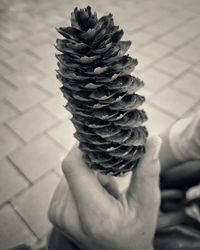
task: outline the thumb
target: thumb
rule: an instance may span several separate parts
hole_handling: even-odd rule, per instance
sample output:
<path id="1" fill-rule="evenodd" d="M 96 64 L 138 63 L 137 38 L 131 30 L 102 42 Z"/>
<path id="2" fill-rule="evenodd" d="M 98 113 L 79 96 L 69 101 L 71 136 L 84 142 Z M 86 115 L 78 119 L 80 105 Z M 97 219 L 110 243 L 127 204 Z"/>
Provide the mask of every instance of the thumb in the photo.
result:
<path id="1" fill-rule="evenodd" d="M 161 145 L 161 140 L 159 136 L 152 136 L 147 140 L 146 147 L 146 153 L 141 159 L 136 169 L 133 173 L 127 193 L 127 200 L 129 205 L 135 206 L 136 202 L 143 208 L 149 208 L 149 206 L 153 206 L 158 207 L 160 200 L 159 179 L 160 167 L 159 156 L 159 152 Z"/>
<path id="2" fill-rule="evenodd" d="M 119 190 L 117 182 L 116 182 L 112 176 L 107 175 L 103 175 L 100 173 L 98 173 L 97 176 L 98 179 L 101 184 L 107 191 L 107 192 L 116 198 L 118 198 L 119 194 Z"/>

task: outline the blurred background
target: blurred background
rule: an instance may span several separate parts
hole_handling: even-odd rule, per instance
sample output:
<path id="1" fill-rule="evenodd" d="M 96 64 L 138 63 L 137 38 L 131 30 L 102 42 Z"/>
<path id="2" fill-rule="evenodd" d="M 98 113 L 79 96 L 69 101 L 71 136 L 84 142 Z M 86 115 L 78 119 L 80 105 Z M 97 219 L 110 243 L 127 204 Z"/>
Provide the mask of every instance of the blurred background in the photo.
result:
<path id="1" fill-rule="evenodd" d="M 186 115 L 200 107 L 200 0 L 194 0 L 125 0 L 90 1 L 64 0 L 0 0 L 0 250 L 10 247 L 23 242 L 34 245 L 45 237 L 51 226 L 47 218 L 48 206 L 54 190 L 62 174 L 60 168 L 61 162 L 75 141 L 73 137 L 74 129 L 70 121 L 70 115 L 63 106 L 65 102 L 59 89 L 60 84 L 55 76 L 56 63 L 54 43 L 58 35 L 54 27 L 70 25 L 70 14 L 76 6 L 81 7 L 92 6 L 93 11 L 97 11 L 99 17 L 113 12 L 115 22 L 125 31 L 123 40 L 129 39 L 133 43 L 128 53 L 139 60 L 139 64 L 133 73 L 145 81 L 145 87 L 139 92 L 147 97 L 144 108 L 149 118 L 147 124 L 150 134 L 159 133 L 166 129 L 179 118 Z"/>

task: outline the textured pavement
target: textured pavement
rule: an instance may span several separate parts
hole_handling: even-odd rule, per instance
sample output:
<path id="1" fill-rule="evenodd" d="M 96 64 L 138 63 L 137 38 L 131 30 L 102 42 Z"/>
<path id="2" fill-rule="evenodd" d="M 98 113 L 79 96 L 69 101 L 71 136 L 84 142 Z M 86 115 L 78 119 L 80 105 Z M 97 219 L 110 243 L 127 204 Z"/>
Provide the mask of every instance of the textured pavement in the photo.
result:
<path id="1" fill-rule="evenodd" d="M 59 90 L 60 85 L 56 79 L 55 74 L 56 64 L 54 43 L 57 36 L 55 27 L 69 25 L 70 12 L 77 6 L 86 7 L 91 2 L 70 0 L 51 0 L 0 0 L 0 250 L 4 249 L 23 242 L 34 244 L 44 237 L 51 227 L 47 219 L 47 213 L 48 205 L 55 187 L 61 176 L 60 163 L 71 147 L 74 142 L 73 133 L 74 129 L 69 119 L 70 115 L 63 107 L 65 101 Z M 107 1 L 91 1 L 93 9 L 98 11 L 98 17 L 113 12 L 115 23 L 125 30 L 124 40 L 128 39 L 132 41 L 132 46 L 129 52 L 132 56 L 138 58 L 139 64 L 136 68 L 135 72 L 147 85 L 139 92 L 145 95 L 147 100 L 144 107 L 149 117 L 148 126 L 150 133 L 159 133 L 167 128 L 179 118 L 200 107 L 200 0 L 133 0 L 129 1 L 109 0 Z"/>

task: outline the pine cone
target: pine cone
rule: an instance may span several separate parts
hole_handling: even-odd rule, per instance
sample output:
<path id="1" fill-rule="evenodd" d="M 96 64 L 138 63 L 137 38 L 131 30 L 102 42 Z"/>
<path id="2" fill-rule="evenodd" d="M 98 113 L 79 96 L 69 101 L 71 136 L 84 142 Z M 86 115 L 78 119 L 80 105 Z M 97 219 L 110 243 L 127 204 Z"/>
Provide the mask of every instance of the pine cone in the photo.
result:
<path id="1" fill-rule="evenodd" d="M 56 55 L 58 63 L 57 77 L 63 85 L 61 88 L 64 96 L 68 101 L 66 108 L 73 114 L 72 121 L 76 129 L 75 137 L 81 142 L 79 146 L 83 153 L 83 157 L 86 163 L 90 168 L 99 170 L 102 173 L 117 176 L 131 170 L 136 167 L 140 158 L 145 152 L 145 144 L 148 133 L 145 127 L 140 125 L 148 119 L 145 112 L 136 108 L 144 102 L 145 98 L 134 93 L 144 85 L 142 81 L 130 74 L 138 63 L 137 60 L 125 54 L 131 45 L 131 41 L 119 41 L 123 35 L 123 30 L 119 30 L 119 27 L 114 25 L 113 19 L 111 14 L 102 17 L 98 20 L 96 12 L 91 14 L 91 6 L 86 8 L 78 10 L 77 7 L 71 15 L 71 27 L 61 27 L 56 30 L 65 38 L 56 40 L 56 48 L 63 53 Z"/>

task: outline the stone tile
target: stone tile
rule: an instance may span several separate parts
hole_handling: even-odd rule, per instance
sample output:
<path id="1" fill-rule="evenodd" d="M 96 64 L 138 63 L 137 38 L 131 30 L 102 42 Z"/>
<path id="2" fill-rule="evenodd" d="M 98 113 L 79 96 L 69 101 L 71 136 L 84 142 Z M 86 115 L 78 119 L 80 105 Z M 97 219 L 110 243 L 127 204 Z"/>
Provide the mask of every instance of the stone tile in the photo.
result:
<path id="1" fill-rule="evenodd" d="M 9 94 L 13 93 L 15 89 L 12 87 L 10 83 L 3 78 L 0 78 L 0 99 L 3 99 L 4 98 Z"/>
<path id="2" fill-rule="evenodd" d="M 155 35 L 168 34 L 169 32 L 169 31 L 177 26 L 182 22 L 179 18 L 175 16 L 169 15 L 169 17 L 164 19 L 162 19 L 147 26 L 146 29 L 147 30 L 152 33 L 157 34 Z"/>
<path id="3" fill-rule="evenodd" d="M 139 31 L 134 34 L 133 45 L 133 47 L 135 42 L 142 45 L 149 43 L 150 41 L 154 39 L 155 35 L 149 32 L 142 30 Z"/>
<path id="4" fill-rule="evenodd" d="M 61 145 L 62 145 L 65 150 L 66 154 L 67 154 L 76 141 L 73 134 L 75 131 L 75 129 L 71 121 L 69 120 L 67 120 L 62 123 L 49 131 L 48 134 Z"/>
<path id="5" fill-rule="evenodd" d="M 14 42 L 13 44 L 13 42 L 9 43 L 11 42 L 6 42 L 6 41 L 0 38 L 0 44 L 6 49 L 12 53 L 10 54 L 15 54 L 15 55 L 19 54 L 25 50 L 29 48 L 30 45 L 26 39 L 23 40 L 23 42 L 20 40 Z"/>
<path id="6" fill-rule="evenodd" d="M 129 34 L 132 34 L 136 31 L 142 29 L 142 27 L 145 25 L 143 24 L 142 23 L 138 21 L 139 22 L 133 22 L 132 18 L 130 21 L 129 19 L 129 23 L 127 20 L 126 25 L 124 28 L 124 31 Z"/>
<path id="7" fill-rule="evenodd" d="M 144 55 L 137 52 L 132 56 L 135 58 L 137 58 L 138 62 L 138 64 L 135 69 L 136 72 L 140 72 L 147 68 L 153 61 L 153 59 L 149 57 Z M 133 73 L 134 75 L 134 72 Z"/>
<path id="8" fill-rule="evenodd" d="M 51 38 L 51 34 L 47 33 L 47 28 L 45 25 L 44 29 L 39 28 L 41 29 L 36 33 L 32 34 L 29 38 L 29 40 L 33 45 L 37 46 L 43 44 L 43 43 L 47 43 Z"/>
<path id="9" fill-rule="evenodd" d="M 55 15 L 51 16 L 53 17 L 51 18 L 46 19 L 46 23 L 50 24 L 55 26 L 55 24 L 59 23 L 57 24 L 64 23 L 65 22 L 65 18 L 61 16 L 53 14 Z"/>
<path id="10" fill-rule="evenodd" d="M 148 118 L 148 120 L 145 124 L 148 130 L 150 135 L 155 134 L 159 134 L 164 131 L 168 128 L 174 123 L 176 119 L 171 116 L 166 114 L 151 106 L 145 103 L 143 108 L 147 114 Z"/>
<path id="11" fill-rule="evenodd" d="M 17 69 L 16 71 L 11 73 L 11 74 L 4 76 L 4 78 L 17 88 L 23 88 L 31 84 L 36 83 L 42 79 L 44 77 L 43 74 L 33 67 L 34 66 L 29 67 L 31 66 L 26 67 L 22 67 Z"/>
<path id="12" fill-rule="evenodd" d="M 34 232 L 39 238 L 42 238 L 51 228 L 52 227 L 49 221 L 47 216 L 48 214 L 48 210 L 51 199 L 55 189 L 58 183 L 60 178 L 55 174 L 54 173 L 50 173 L 39 181 L 33 186 L 30 188 L 24 193 L 18 197 L 12 202 L 14 206 L 28 224 Z"/>
<path id="13" fill-rule="evenodd" d="M 155 68 L 159 69 L 164 72 L 168 73 L 174 76 L 178 76 L 190 67 L 190 64 L 181 60 L 175 58 L 171 56 L 169 56 L 156 63 Z"/>
<path id="14" fill-rule="evenodd" d="M 6 63 L 14 69 L 16 70 L 21 69 L 27 66 L 28 64 L 30 68 L 30 64 L 31 65 L 37 62 L 38 60 L 37 58 L 24 51 L 20 53 L 20 54 L 13 57 L 10 57 L 7 61 L 6 59 Z"/>
<path id="15" fill-rule="evenodd" d="M 18 172 L 11 164 L 8 160 L 4 159 L 3 158 L 0 162 L 0 205 L 11 198 L 21 190 L 26 187 L 28 183 L 27 182 Z"/>
<path id="16" fill-rule="evenodd" d="M 181 27 L 179 27 L 174 31 L 176 32 L 182 36 L 184 40 L 185 38 L 187 42 L 188 41 L 196 37 L 199 33 L 199 26 L 200 20 L 198 14 L 196 18 L 195 16 L 195 18 L 190 20 L 189 22 L 185 22 Z"/>
<path id="17" fill-rule="evenodd" d="M 25 110 L 34 106 L 39 103 L 43 100 L 47 98 L 47 96 L 44 91 L 39 90 L 37 87 L 33 86 L 30 85 L 25 88 L 20 89 L 16 91 L 11 95 L 7 95 L 6 99 L 14 106 L 20 111 L 25 111 Z"/>
<path id="18" fill-rule="evenodd" d="M 25 113 L 24 113 L 11 121 L 8 122 L 9 127 L 13 129 L 23 140 L 28 141 L 30 140 L 37 135 L 43 132 L 56 123 L 56 120 L 46 112 L 42 109 L 39 107 L 37 107 L 33 109 Z"/>
<path id="19" fill-rule="evenodd" d="M 170 113 L 178 118 L 182 116 L 188 110 L 197 102 L 198 98 L 191 97 L 176 90 L 169 87 L 166 87 L 166 88 L 155 94 L 150 97 L 149 101 L 154 104 Z"/>
<path id="20" fill-rule="evenodd" d="M 199 61 L 200 59 L 199 50 L 198 48 L 194 48 L 190 46 L 192 45 L 189 45 L 182 47 L 180 49 L 176 50 L 176 53 L 174 54 L 185 61 L 192 63 L 195 63 Z"/>
<path id="21" fill-rule="evenodd" d="M 1 60 L 3 60 L 8 58 L 10 54 L 9 51 L 1 46 L 0 47 L 0 56 Z"/>
<path id="22" fill-rule="evenodd" d="M 169 46 L 172 48 L 174 48 L 178 47 L 182 45 L 188 41 L 190 40 L 190 38 L 186 36 L 179 31 L 179 27 L 177 30 L 172 31 L 168 33 L 167 33 L 159 39 L 158 38 L 158 42 L 160 42 Z M 184 31 L 187 32 L 187 31 L 188 30 Z"/>
<path id="23" fill-rule="evenodd" d="M 198 36 L 198 37 L 191 41 L 189 44 L 190 45 L 195 48 L 196 48 L 200 49 L 200 36 Z"/>
<path id="24" fill-rule="evenodd" d="M 29 180 L 34 181 L 50 169 L 55 167 L 55 166 L 61 162 L 66 154 L 64 150 L 63 150 L 55 143 L 51 140 L 45 136 L 44 136 L 32 141 L 13 153 L 10 156 L 11 159 L 18 168 L 26 175 Z"/>
<path id="25" fill-rule="evenodd" d="M 4 62 L 6 61 L 0 61 L 0 69 L 1 69 L 0 73 L 0 77 L 2 77 L 13 72 L 11 71 L 14 70 L 10 67 L 11 66 L 6 63 Z"/>
<path id="26" fill-rule="evenodd" d="M 172 80 L 172 77 L 169 76 L 156 70 L 152 68 L 151 69 L 147 69 L 147 70 L 141 73 L 141 78 L 144 82 L 146 87 L 152 90 L 152 91 L 156 91 L 167 84 Z"/>
<path id="27" fill-rule="evenodd" d="M 195 73 L 200 75 L 200 63 L 199 63 L 192 68 L 192 69 Z"/>
<path id="28" fill-rule="evenodd" d="M 16 111 L 10 106 L 5 102 L 1 100 L 0 101 L 0 123 L 1 123 L 8 120 L 10 118 L 16 115 Z"/>
<path id="29" fill-rule="evenodd" d="M 56 77 L 56 74 L 54 70 L 54 72 L 50 74 L 46 74 L 48 75 L 43 79 L 42 79 L 39 81 L 37 83 L 38 86 L 43 89 L 49 93 L 53 95 L 55 95 L 59 93 L 60 93 L 60 89 L 59 89 L 61 86 L 61 84 Z"/>
<path id="30" fill-rule="evenodd" d="M 11 206 L 8 205 L 3 207 L 0 211 L 0 226 L 1 224 L 0 231 L 0 250 L 2 250 L 13 247 L 17 245 L 26 243 L 27 244 L 33 244 L 36 240 L 36 239 L 32 234 L 26 227 L 17 215 Z"/>
<path id="31" fill-rule="evenodd" d="M 21 142 L 18 137 L 14 135 L 6 126 L 2 125 L 0 127 L 0 159 L 5 156 L 7 155 L 16 149 L 21 145 Z"/>
<path id="32" fill-rule="evenodd" d="M 150 57 L 155 58 L 159 58 L 164 56 L 170 52 L 171 50 L 172 49 L 166 46 L 161 44 L 154 41 L 149 44 L 143 47 L 139 50 L 139 52 Z"/>
<path id="33" fill-rule="evenodd" d="M 67 101 L 65 99 L 61 93 L 57 95 L 48 100 L 47 102 L 43 103 L 43 107 L 46 109 L 58 118 L 58 119 L 63 120 L 66 118 L 72 117 L 68 110 L 63 106 L 65 106 Z"/>
<path id="34" fill-rule="evenodd" d="M 54 44 L 44 43 L 46 44 L 41 44 L 41 45 L 36 47 L 33 52 L 34 52 L 34 54 L 38 56 L 41 59 L 46 59 L 46 58 L 48 59 L 55 58 L 55 54 L 56 50 L 54 46 Z"/>
<path id="35" fill-rule="evenodd" d="M 145 98 L 147 101 L 148 99 L 153 93 L 152 91 L 146 88 L 146 86 L 137 91 L 137 95 L 138 94 L 146 97 Z"/>
<path id="36" fill-rule="evenodd" d="M 200 85 L 199 80 L 200 82 L 200 77 L 198 77 L 190 73 L 188 73 L 186 74 L 174 82 L 173 86 L 178 89 L 185 92 L 187 94 L 191 94 L 189 95 L 195 96 L 200 99 Z"/>
<path id="37" fill-rule="evenodd" d="M 13 42 L 20 39 L 21 37 L 21 39 L 26 37 L 27 33 L 23 30 L 19 28 L 18 29 L 14 28 L 15 29 L 7 29 L 7 32 L 4 32 L 3 35 L 3 39 L 4 39 L 9 42 Z"/>
<path id="38" fill-rule="evenodd" d="M 41 71 L 45 68 L 46 73 L 54 74 L 56 75 L 55 69 L 56 70 L 58 68 L 57 65 L 57 61 L 58 61 L 56 57 L 55 58 L 55 53 L 58 53 L 58 51 L 55 51 L 54 53 L 47 56 L 43 58 L 41 58 L 41 60 L 36 64 L 36 68 Z"/>

